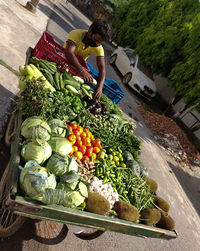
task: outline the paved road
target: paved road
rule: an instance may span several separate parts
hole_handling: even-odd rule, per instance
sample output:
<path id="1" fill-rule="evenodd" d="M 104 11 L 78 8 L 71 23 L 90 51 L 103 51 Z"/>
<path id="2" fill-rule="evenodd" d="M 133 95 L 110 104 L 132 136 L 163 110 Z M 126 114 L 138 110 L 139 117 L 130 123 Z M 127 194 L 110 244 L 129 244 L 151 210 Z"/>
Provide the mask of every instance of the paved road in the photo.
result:
<path id="1" fill-rule="evenodd" d="M 175 219 L 178 238 L 170 241 L 160 239 L 142 238 L 115 233 L 111 232 L 107 232 L 97 239 L 89 241 L 84 241 L 79 239 L 69 232 L 64 228 L 62 233 L 57 240 L 50 241 L 37 237 L 39 223 L 28 220 L 24 226 L 14 235 L 8 239 L 0 241 L 0 250 L 7 251 L 13 250 L 17 251 L 54 250 L 69 250 L 76 251 L 83 250 L 112 251 L 110 250 L 125 251 L 134 250 L 141 251 L 145 250 L 152 251 L 156 250 L 169 251 L 186 251 L 190 250 L 194 251 L 198 251 L 200 246 L 200 223 L 199 216 L 187 196 L 176 176 L 176 170 L 180 170 L 179 166 L 164 153 L 153 141 L 151 132 L 146 128 L 142 119 L 137 110 L 138 98 L 134 96 L 130 90 L 123 86 L 120 77 L 111 66 L 107 63 L 107 77 L 112 78 L 117 81 L 126 92 L 126 96 L 119 104 L 123 111 L 134 118 L 137 125 L 136 136 L 140 137 L 143 141 L 143 145 L 141 153 L 141 159 L 143 163 L 150 171 L 150 177 L 154 178 L 158 183 L 158 195 L 169 201 L 171 206 L 170 215 Z M 61 45 L 64 41 L 68 33 L 71 29 L 78 28 L 87 28 L 91 24 L 89 20 L 70 4 L 66 5 L 64 1 L 60 1 L 52 14 L 47 26 L 47 29 Z M 50 13 L 48 5 L 43 4 L 39 6 L 43 13 Z M 54 231 L 55 235 L 61 230 L 62 226 L 58 225 Z M 94 58 L 89 59 L 95 66 Z M 68 234 L 64 240 L 62 238 L 64 234 Z M 110 52 L 106 50 L 106 56 Z M 60 240 L 60 244 L 55 242 Z"/>

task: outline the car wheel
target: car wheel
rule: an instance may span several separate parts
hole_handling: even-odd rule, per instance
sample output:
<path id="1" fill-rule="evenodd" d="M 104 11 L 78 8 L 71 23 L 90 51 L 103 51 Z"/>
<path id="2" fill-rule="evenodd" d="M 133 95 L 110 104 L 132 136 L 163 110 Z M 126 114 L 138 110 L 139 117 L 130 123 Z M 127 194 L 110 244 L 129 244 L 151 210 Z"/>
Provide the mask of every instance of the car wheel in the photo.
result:
<path id="1" fill-rule="evenodd" d="M 124 75 L 122 80 L 123 84 L 128 84 L 130 81 L 132 77 L 132 73 L 130 72 L 129 72 Z"/>
<path id="2" fill-rule="evenodd" d="M 109 62 L 112 66 L 115 62 L 117 58 L 117 54 L 115 54 L 111 56 Z"/>

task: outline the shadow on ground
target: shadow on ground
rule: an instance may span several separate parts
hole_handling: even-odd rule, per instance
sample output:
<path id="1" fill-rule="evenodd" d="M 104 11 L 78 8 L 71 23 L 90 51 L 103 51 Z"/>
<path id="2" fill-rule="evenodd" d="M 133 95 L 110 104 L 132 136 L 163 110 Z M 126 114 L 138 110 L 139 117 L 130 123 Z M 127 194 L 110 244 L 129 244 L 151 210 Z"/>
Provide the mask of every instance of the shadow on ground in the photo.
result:
<path id="1" fill-rule="evenodd" d="M 59 243 L 65 239 L 68 233 L 68 229 L 66 225 L 63 224 L 59 229 L 49 229 L 47 224 L 45 228 L 45 222 L 29 219 L 27 219 L 24 224 L 15 234 L 10 237 L 4 239 L 0 239 L 0 249 L 4 251 L 8 251 L 12 250 L 19 251 L 23 250 L 23 243 L 25 239 L 27 241 L 32 239 L 36 241 L 31 244 L 35 246 L 36 251 L 39 246 L 42 247 L 38 244 L 43 244 L 43 250 L 47 250 L 44 247 L 48 247 L 48 245 L 55 245 Z M 40 233 L 44 236 L 46 231 L 46 237 L 41 237 Z M 53 235 L 50 233 L 49 232 L 53 232 Z M 38 229 L 38 224 L 40 225 Z"/>
<path id="2" fill-rule="evenodd" d="M 200 202 L 198 198 L 200 197 L 200 179 L 192 176 L 186 172 L 181 168 L 169 162 L 168 163 L 168 164 L 178 180 L 183 189 L 196 210 L 196 211 L 200 216 Z"/>

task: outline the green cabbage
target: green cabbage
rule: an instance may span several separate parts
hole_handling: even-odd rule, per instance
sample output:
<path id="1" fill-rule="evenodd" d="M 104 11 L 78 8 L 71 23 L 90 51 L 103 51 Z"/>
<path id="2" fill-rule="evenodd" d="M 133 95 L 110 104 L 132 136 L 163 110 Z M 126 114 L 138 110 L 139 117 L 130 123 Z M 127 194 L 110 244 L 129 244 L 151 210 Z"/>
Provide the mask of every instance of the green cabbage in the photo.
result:
<path id="1" fill-rule="evenodd" d="M 79 177 L 79 175 L 74 171 L 72 170 L 68 172 L 61 177 L 61 181 L 66 183 L 70 183 L 69 184 L 73 182 L 78 181 Z"/>
<path id="2" fill-rule="evenodd" d="M 63 156 L 65 156 L 69 154 L 72 150 L 72 146 L 71 144 L 66 138 L 62 137 L 52 137 L 48 142 L 50 145 L 53 151 L 53 152 L 58 153 Z"/>
<path id="3" fill-rule="evenodd" d="M 65 123 L 59 119 L 50 119 L 48 122 L 49 125 L 51 129 L 51 135 L 54 136 L 58 136 L 63 137 L 68 136 L 69 132 L 68 133 L 68 129 Z"/>
<path id="4" fill-rule="evenodd" d="M 78 172 L 78 165 L 73 155 L 70 159 L 69 166 L 68 167 L 68 171 L 73 171 Z"/>
<path id="5" fill-rule="evenodd" d="M 80 206 L 85 201 L 85 197 L 84 197 L 77 191 L 73 191 L 65 192 L 64 190 L 58 189 L 45 189 L 45 191 L 41 200 L 44 203 L 48 205 L 62 205 L 66 207 L 72 208 L 76 208 Z"/>
<path id="6" fill-rule="evenodd" d="M 53 173 L 58 176 L 61 176 L 67 172 L 69 163 L 69 157 L 60 155 L 61 154 L 56 153 L 54 154 L 50 157 L 50 158 L 47 163 L 47 168 Z"/>
<path id="7" fill-rule="evenodd" d="M 51 156 L 52 152 L 51 146 L 45 141 L 40 139 L 36 139 L 32 141 L 24 144 L 23 148 L 22 146 L 21 155 L 22 157 L 26 162 L 30 160 L 35 160 L 38 164 L 42 164 Z"/>
<path id="8" fill-rule="evenodd" d="M 51 129 L 47 122 L 46 122 L 39 117 L 35 116 L 28 118 L 22 123 L 21 128 L 21 135 L 28 139 L 35 139 L 37 138 L 42 139 L 48 141 L 50 138 Z"/>
<path id="9" fill-rule="evenodd" d="M 50 173 L 46 168 L 39 166 L 37 162 L 33 161 L 28 161 L 22 170 L 20 174 L 20 185 L 22 190 L 31 198 L 37 200 L 41 200 L 46 188 L 50 188 L 55 189 L 56 185 L 56 179 L 55 175 Z"/>
<path id="10" fill-rule="evenodd" d="M 65 200 L 66 194 L 66 192 L 60 189 L 54 189 L 49 188 L 45 189 L 45 191 L 41 200 L 44 203 L 48 205 L 63 205 Z"/>
<path id="11" fill-rule="evenodd" d="M 59 183 L 57 184 L 56 189 L 45 189 L 45 192 L 42 199 L 42 202 L 49 205 L 53 204 L 62 205 L 66 207 L 83 209 L 85 205 L 84 201 L 88 196 L 88 183 L 80 176 L 74 171 L 70 171 L 70 172 L 65 173 L 61 178 Z"/>

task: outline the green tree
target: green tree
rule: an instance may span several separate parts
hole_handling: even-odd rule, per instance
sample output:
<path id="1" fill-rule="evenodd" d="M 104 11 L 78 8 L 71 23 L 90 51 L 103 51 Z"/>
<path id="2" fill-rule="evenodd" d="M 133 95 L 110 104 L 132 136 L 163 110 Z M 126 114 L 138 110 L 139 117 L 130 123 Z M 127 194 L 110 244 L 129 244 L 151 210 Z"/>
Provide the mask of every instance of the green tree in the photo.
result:
<path id="1" fill-rule="evenodd" d="M 192 105 L 200 103 L 200 65 L 199 61 L 200 55 L 200 39 L 199 35 L 200 27 L 200 0 L 131 0 L 122 4 L 121 4 L 115 16 L 115 21 L 113 25 L 117 31 L 119 43 L 123 46 L 128 46 L 134 48 L 136 53 L 140 55 L 140 57 L 144 63 L 152 72 L 163 75 L 168 77 L 170 86 L 179 94 L 184 96 L 186 103 Z M 200 109 L 198 105 L 197 109 Z"/>
<path id="2" fill-rule="evenodd" d="M 166 1 L 162 0 L 130 0 L 124 2 L 118 7 L 116 12 L 115 17 L 113 24 L 113 26 L 117 32 L 118 38 L 119 43 L 123 46 L 128 46 L 134 48 L 136 47 L 137 43 L 137 37 L 141 34 L 142 34 L 144 30 L 151 22 L 151 21 L 156 14 L 159 10 L 160 6 Z"/>
<path id="3" fill-rule="evenodd" d="M 184 56 L 182 61 L 179 61 L 171 71 L 168 77 L 169 81 L 169 86 L 175 89 L 178 94 L 184 96 L 185 102 L 192 105 L 199 104 L 196 108 L 200 113 L 200 59 L 199 61 L 200 55 L 200 39 L 199 35 L 200 27 L 200 14 L 197 14 L 193 19 L 191 23 L 186 23 L 189 30 L 189 34 L 188 39 L 184 46 L 183 45 L 183 50 Z"/>

